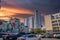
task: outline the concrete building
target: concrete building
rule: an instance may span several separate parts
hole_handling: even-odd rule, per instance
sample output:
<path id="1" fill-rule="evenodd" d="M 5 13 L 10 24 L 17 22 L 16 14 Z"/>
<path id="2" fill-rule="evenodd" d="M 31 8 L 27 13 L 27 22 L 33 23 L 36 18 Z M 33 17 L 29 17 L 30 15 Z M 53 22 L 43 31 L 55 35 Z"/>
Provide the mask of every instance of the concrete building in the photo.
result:
<path id="1" fill-rule="evenodd" d="M 23 31 L 22 32 L 28 33 L 29 31 L 29 30 L 28 26 L 25 26 L 24 23 L 21 23 L 21 27 L 19 28 Z"/>
<path id="2" fill-rule="evenodd" d="M 24 26 L 28 26 L 28 30 L 31 31 L 31 29 L 34 29 L 34 17 L 32 15 L 31 17 L 25 18 L 24 24 L 26 25 Z"/>
<path id="3" fill-rule="evenodd" d="M 44 16 L 45 20 L 45 27 L 47 32 L 54 32 L 52 33 L 56 32 L 60 32 L 60 13 L 55 13 L 57 14 L 53 14 L 49 15 L 51 14 Z"/>
<path id="4" fill-rule="evenodd" d="M 31 31 L 31 29 L 34 29 L 34 16 L 30 16 L 32 17 L 29 17 L 29 31 Z"/>
<path id="5" fill-rule="evenodd" d="M 34 28 L 41 28 L 41 17 L 39 16 L 41 16 L 39 11 L 37 10 L 36 9 L 34 16 Z"/>
<path id="6" fill-rule="evenodd" d="M 25 18 L 24 20 L 24 24 L 25 26 L 29 26 L 29 18 Z"/>

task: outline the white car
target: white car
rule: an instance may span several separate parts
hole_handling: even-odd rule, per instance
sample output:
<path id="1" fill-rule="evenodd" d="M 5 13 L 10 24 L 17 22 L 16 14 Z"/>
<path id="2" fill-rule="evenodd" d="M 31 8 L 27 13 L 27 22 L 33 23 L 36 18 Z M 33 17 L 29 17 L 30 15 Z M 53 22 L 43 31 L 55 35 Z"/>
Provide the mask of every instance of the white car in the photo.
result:
<path id="1" fill-rule="evenodd" d="M 60 38 L 60 34 L 54 34 L 55 39 L 56 38 Z"/>
<path id="2" fill-rule="evenodd" d="M 42 38 L 35 36 L 37 35 L 33 35 L 29 34 L 30 35 L 24 35 L 20 37 L 17 38 L 17 40 L 40 40 Z"/>

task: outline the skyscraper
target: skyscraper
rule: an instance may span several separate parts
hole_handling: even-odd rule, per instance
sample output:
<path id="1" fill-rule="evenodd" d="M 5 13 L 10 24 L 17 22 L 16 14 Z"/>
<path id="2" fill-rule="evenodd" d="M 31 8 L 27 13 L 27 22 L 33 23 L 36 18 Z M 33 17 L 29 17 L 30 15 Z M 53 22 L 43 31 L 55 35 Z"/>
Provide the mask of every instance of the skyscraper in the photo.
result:
<path id="1" fill-rule="evenodd" d="M 31 31 L 31 29 L 34 29 L 34 16 L 30 16 L 32 17 L 29 17 L 29 31 Z"/>
<path id="2" fill-rule="evenodd" d="M 24 21 L 24 25 L 27 26 L 29 25 L 29 18 L 25 18 Z"/>
<path id="3" fill-rule="evenodd" d="M 29 18 L 25 18 L 24 21 L 24 26 L 25 26 L 24 30 L 27 34 L 29 31 Z"/>
<path id="4" fill-rule="evenodd" d="M 34 28 L 41 28 L 41 16 L 39 11 L 37 10 L 36 9 L 34 16 Z"/>
<path id="5" fill-rule="evenodd" d="M 25 18 L 25 23 L 24 21 L 25 26 L 28 26 L 28 30 L 31 31 L 31 29 L 34 29 L 34 16 L 29 16 L 31 17 Z"/>

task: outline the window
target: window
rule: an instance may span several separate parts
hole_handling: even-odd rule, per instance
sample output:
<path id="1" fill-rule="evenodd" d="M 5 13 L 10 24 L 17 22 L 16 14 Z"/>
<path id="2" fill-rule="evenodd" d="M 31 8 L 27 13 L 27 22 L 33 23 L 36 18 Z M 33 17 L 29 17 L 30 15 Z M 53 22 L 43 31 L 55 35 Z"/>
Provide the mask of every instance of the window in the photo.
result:
<path id="1" fill-rule="evenodd" d="M 60 27 L 60 24 L 59 25 Z"/>
<path id="2" fill-rule="evenodd" d="M 60 14 L 59 15 L 60 17 Z"/>
<path id="3" fill-rule="evenodd" d="M 60 20 L 57 21 L 60 22 Z"/>
<path id="4" fill-rule="evenodd" d="M 56 15 L 56 19 L 58 19 L 58 15 Z"/>
<path id="5" fill-rule="evenodd" d="M 56 17 L 56 19 L 59 19 L 60 17 Z"/>
<path id="6" fill-rule="evenodd" d="M 54 21 L 52 21 L 52 23 L 56 23 L 58 21 L 56 20 Z"/>
<path id="7" fill-rule="evenodd" d="M 51 19 L 55 19 L 55 17 L 53 16 L 51 16 Z"/>
<path id="8" fill-rule="evenodd" d="M 53 31 L 56 32 L 60 31 L 59 30 L 59 27 L 53 27 Z"/>
<path id="9" fill-rule="evenodd" d="M 52 24 L 52 26 L 58 26 L 58 24 Z"/>

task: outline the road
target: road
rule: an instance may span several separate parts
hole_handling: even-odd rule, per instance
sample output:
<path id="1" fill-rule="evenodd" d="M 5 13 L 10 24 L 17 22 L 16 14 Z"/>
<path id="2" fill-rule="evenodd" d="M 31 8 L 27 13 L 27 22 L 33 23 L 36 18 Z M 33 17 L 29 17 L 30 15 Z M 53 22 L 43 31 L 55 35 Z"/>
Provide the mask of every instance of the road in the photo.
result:
<path id="1" fill-rule="evenodd" d="M 41 38 L 41 40 L 60 40 L 60 39 L 54 38 Z"/>

